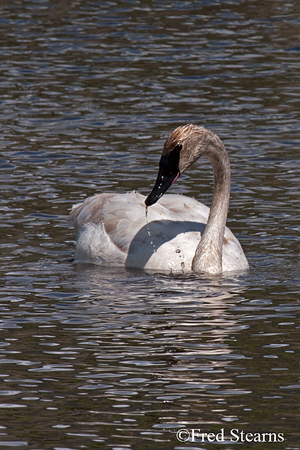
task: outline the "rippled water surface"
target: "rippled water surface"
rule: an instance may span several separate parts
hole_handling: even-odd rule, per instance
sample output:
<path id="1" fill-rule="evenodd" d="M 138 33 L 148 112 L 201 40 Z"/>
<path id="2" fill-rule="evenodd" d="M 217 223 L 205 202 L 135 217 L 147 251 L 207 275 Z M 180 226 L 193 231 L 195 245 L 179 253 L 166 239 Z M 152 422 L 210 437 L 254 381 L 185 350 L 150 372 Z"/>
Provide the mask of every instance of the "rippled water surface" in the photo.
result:
<path id="1" fill-rule="evenodd" d="M 187 449 L 236 448 L 275 449 L 300 449 L 299 414 L 299 217 L 300 3 L 295 1 L 221 0 L 195 1 L 55 1 L 3 0 L 0 7 L 0 71 L 1 219 L 0 446 L 24 449 Z M 251 267 L 246 274 L 210 278 L 198 275 L 174 276 L 73 264 L 74 238 L 66 219 L 72 205 L 97 192 L 126 192 L 133 189 L 147 195 L 156 177 L 159 156 L 164 140 L 176 126 L 190 122 L 205 125 L 221 136 L 229 153 L 232 167 L 232 191 L 228 225 L 241 241 Z M 213 175 L 208 163 L 202 160 L 174 185 L 171 191 L 195 197 L 210 205 Z M 202 433 L 215 433 L 216 439 Z"/>

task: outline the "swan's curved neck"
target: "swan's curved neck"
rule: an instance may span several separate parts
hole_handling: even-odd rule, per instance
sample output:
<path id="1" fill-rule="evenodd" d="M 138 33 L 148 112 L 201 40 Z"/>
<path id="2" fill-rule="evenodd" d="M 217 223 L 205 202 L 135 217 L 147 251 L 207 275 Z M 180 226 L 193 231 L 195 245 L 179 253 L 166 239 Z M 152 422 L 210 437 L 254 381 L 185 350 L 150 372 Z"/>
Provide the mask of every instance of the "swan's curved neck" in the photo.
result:
<path id="1" fill-rule="evenodd" d="M 213 274 L 217 274 L 222 272 L 222 255 L 224 235 L 226 223 L 229 204 L 231 180 L 230 171 L 230 165 L 228 155 L 222 142 L 216 135 L 212 136 L 204 155 L 208 157 L 212 165 L 214 174 L 214 188 L 212 205 L 206 227 L 201 240 L 198 245 L 194 256 L 192 270 L 199 272 L 207 272 Z"/>

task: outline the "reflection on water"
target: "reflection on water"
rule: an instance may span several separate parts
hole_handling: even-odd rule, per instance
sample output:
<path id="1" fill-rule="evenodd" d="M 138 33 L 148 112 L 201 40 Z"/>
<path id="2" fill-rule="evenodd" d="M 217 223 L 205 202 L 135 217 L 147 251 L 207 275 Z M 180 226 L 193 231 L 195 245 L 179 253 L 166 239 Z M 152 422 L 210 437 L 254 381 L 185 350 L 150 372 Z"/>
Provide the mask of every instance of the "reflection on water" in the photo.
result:
<path id="1" fill-rule="evenodd" d="M 300 12 L 298 2 L 199 2 L 179 2 L 109 1 L 39 2 L 1 2 L 1 50 L 0 87 L 2 91 L 0 117 L 1 225 L 0 378 L 0 446 L 22 448 L 74 448 L 149 449 L 213 448 L 209 442 L 182 443 L 175 437 L 178 429 L 200 428 L 204 433 L 237 428 L 246 432 L 284 433 L 285 439 L 280 448 L 299 449 L 299 368 L 297 354 L 299 319 L 299 141 L 299 46 L 297 42 Z M 73 232 L 65 223 L 70 206 L 99 191 L 125 192 L 134 188 L 147 195 L 157 173 L 158 160 L 164 139 L 175 126 L 192 122 L 211 127 L 224 141 L 230 156 L 232 171 L 232 192 L 228 225 L 241 241 L 251 266 L 247 274 L 208 278 L 199 275 L 175 276 L 73 264 L 74 247 Z M 171 189 L 210 204 L 213 177 L 208 163 L 203 161 Z M 279 448 L 279 443 L 253 443 L 254 448 Z"/>

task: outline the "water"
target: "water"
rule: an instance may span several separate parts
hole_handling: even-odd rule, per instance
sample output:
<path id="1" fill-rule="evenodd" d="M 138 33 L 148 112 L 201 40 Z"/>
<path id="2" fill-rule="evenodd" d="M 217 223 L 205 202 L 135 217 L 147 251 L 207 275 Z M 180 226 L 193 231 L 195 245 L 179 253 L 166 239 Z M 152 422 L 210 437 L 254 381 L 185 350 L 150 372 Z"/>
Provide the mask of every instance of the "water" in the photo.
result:
<path id="1" fill-rule="evenodd" d="M 299 2 L 220 1 L 168 2 L 120 1 L 98 2 L 89 1 L 59 2 L 21 0 L 1 3 L 0 134 L 1 156 L 1 231 L 0 446 L 22 449 L 202 449 L 221 448 L 299 449 L 299 226 L 299 107 L 300 103 L 299 22 Z M 191 122 L 208 126 L 222 138 L 230 155 L 232 170 L 232 193 L 228 224 L 241 241 L 250 263 L 249 273 L 210 278 L 198 275 L 172 276 L 119 269 L 107 269 L 73 264 L 74 238 L 66 219 L 72 205 L 97 192 L 124 192 L 134 189 L 148 195 L 156 178 L 159 155 L 165 138 L 176 126 Z M 177 181 L 171 191 L 197 197 L 206 204 L 211 202 L 212 171 L 204 160 Z M 202 433 L 216 433 L 209 438 Z"/>

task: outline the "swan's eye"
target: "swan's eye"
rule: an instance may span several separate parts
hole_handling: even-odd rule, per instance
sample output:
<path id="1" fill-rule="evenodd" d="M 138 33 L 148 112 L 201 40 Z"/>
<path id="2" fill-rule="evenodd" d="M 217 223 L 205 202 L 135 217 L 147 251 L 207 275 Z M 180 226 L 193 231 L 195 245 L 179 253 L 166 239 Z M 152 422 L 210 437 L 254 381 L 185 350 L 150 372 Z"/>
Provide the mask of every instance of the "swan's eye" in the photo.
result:
<path id="1" fill-rule="evenodd" d="M 180 144 L 176 145 L 177 146 L 173 149 L 177 151 L 181 151 L 182 150 L 182 146 L 183 145 Z"/>

